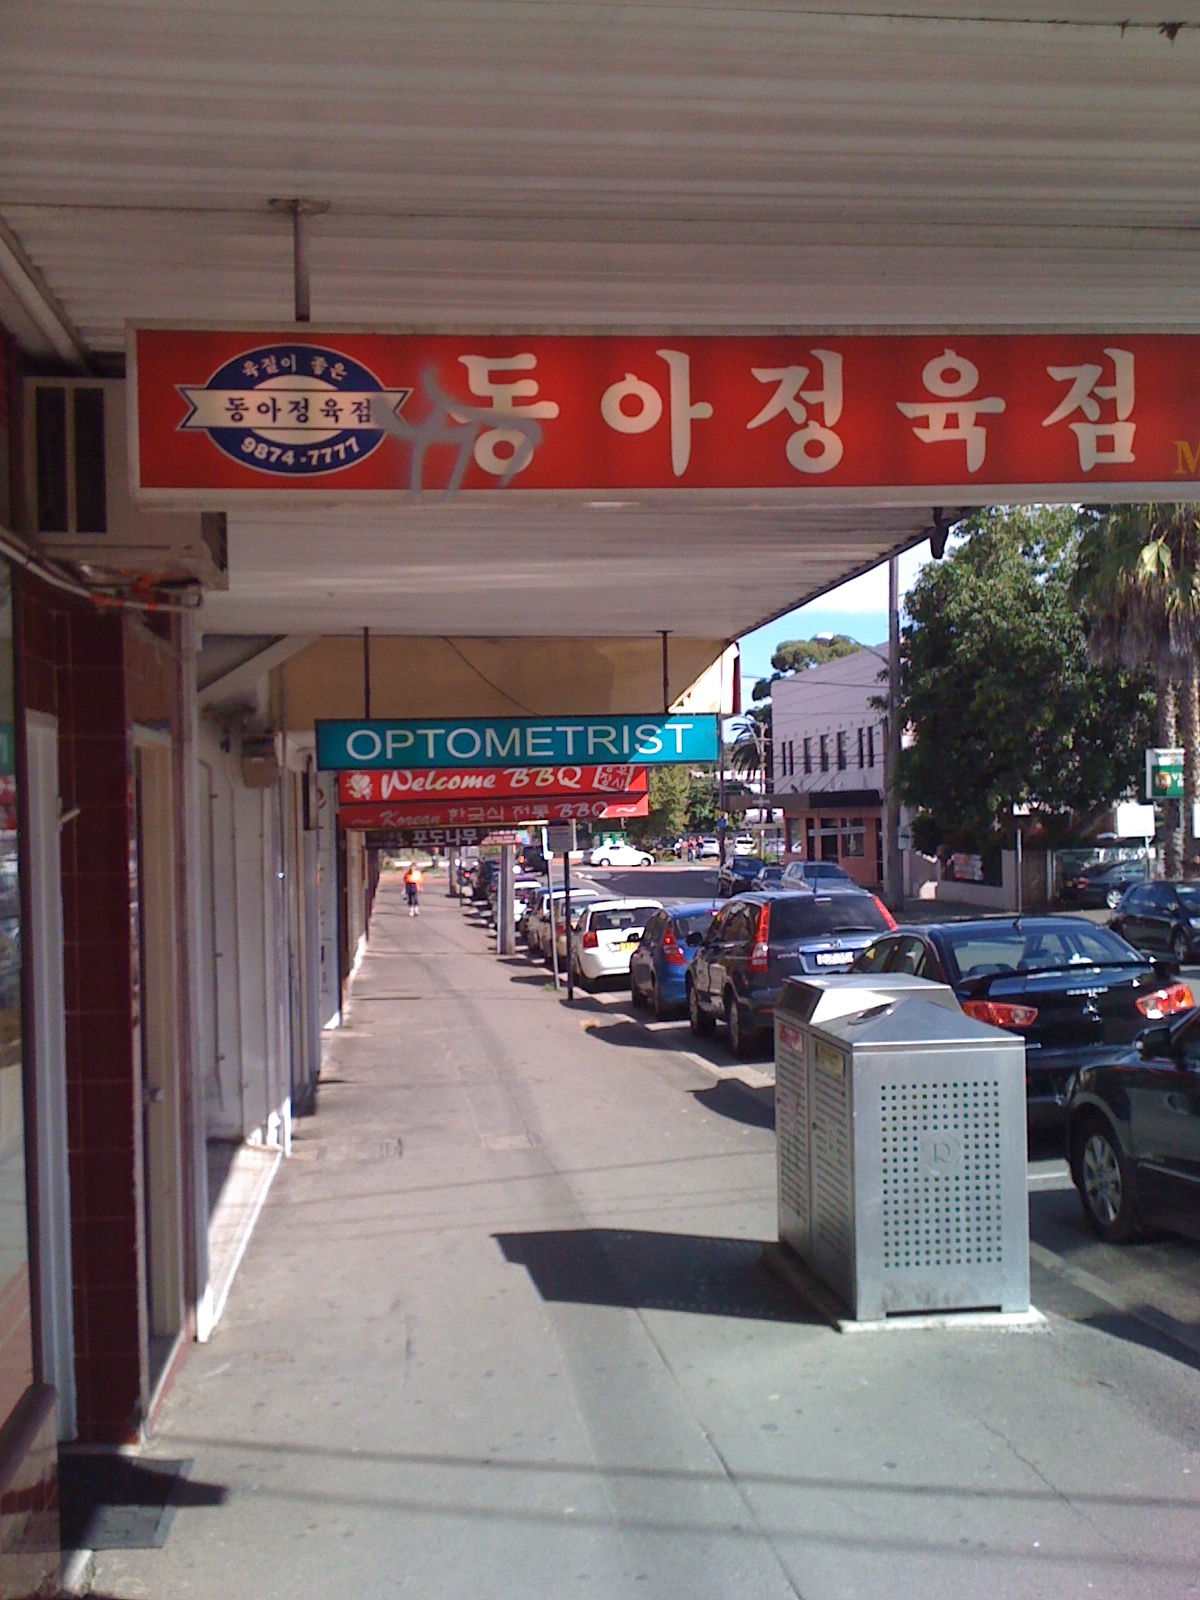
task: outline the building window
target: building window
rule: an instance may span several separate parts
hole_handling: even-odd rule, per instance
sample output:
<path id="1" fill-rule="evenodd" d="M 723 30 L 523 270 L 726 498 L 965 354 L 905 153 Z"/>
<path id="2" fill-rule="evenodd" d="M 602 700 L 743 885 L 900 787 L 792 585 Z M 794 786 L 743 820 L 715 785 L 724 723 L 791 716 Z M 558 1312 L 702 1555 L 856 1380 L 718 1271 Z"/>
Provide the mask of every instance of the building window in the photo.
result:
<path id="1" fill-rule="evenodd" d="M 811 738 L 805 737 L 803 741 L 803 760 L 804 774 L 811 775 L 813 769 L 812 764 Z"/>
<path id="2" fill-rule="evenodd" d="M 868 727 L 866 731 L 867 745 L 867 763 L 868 767 L 873 768 L 875 764 L 875 752 L 874 729 L 873 725 Z"/>
<path id="3" fill-rule="evenodd" d="M 840 771 L 846 770 L 847 762 L 845 743 L 845 733 L 839 730 L 836 736 L 836 753 L 837 769 Z"/>
<path id="4" fill-rule="evenodd" d="M 821 773 L 829 772 L 829 758 L 828 739 L 826 735 L 819 735 L 819 760 Z"/>
<path id="5" fill-rule="evenodd" d="M 859 769 L 863 769 L 865 764 L 865 741 L 864 730 L 861 726 L 857 731 L 857 747 L 858 765 Z"/>
<path id="6" fill-rule="evenodd" d="M 805 858 L 810 861 L 817 859 L 816 848 L 816 839 L 815 820 L 813 816 L 809 815 L 805 817 Z"/>
<path id="7" fill-rule="evenodd" d="M 842 818 L 842 856 L 849 858 L 862 858 L 865 854 L 865 832 L 863 817 Z"/>

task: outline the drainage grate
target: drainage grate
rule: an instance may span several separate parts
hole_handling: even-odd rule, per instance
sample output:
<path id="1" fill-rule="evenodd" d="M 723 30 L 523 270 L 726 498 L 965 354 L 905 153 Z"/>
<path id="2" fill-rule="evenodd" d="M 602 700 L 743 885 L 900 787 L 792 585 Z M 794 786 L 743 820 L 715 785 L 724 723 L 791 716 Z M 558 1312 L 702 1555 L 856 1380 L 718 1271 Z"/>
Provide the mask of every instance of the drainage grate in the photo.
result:
<path id="1" fill-rule="evenodd" d="M 1000 1086 L 994 1079 L 933 1083 L 884 1084 L 881 1089 L 883 1262 L 886 1270 L 991 1265 L 1002 1262 L 1001 1193 L 999 1148 Z"/>

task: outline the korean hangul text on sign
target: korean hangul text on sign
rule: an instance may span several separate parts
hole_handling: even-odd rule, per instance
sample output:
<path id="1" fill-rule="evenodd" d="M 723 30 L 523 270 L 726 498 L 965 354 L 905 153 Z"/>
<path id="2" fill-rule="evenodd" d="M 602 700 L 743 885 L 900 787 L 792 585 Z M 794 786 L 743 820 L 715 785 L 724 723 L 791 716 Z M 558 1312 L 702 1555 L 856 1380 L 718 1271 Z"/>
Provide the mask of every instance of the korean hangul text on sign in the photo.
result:
<path id="1" fill-rule="evenodd" d="M 1085 420 L 1067 423 L 1077 439 L 1081 471 L 1089 471 L 1100 464 L 1133 464 L 1134 423 L 1129 421 L 1135 401 L 1134 356 L 1131 351 L 1105 346 L 1103 353 L 1113 364 L 1114 381 L 1110 384 L 1100 384 L 1104 369 L 1099 364 L 1085 363 L 1078 366 L 1047 366 L 1047 374 L 1056 381 L 1070 383 L 1070 388 L 1059 404 L 1043 421 L 1042 427 L 1052 426 L 1080 411 Z M 1113 403 L 1112 420 L 1102 420 L 1101 401 Z"/>
<path id="2" fill-rule="evenodd" d="M 986 455 L 987 431 L 977 420 L 979 415 L 1004 413 L 1006 401 L 998 396 L 972 398 L 979 384 L 979 370 L 973 363 L 947 347 L 941 355 L 927 362 L 922 371 L 922 382 L 928 394 L 939 397 L 933 401 L 897 402 L 897 409 L 909 419 L 926 418 L 925 425 L 912 428 L 915 436 L 925 444 L 959 441 L 964 442 L 967 470 L 973 474 L 982 467 Z"/>
<path id="3" fill-rule="evenodd" d="M 560 408 L 556 401 L 534 399 L 540 389 L 537 380 L 532 378 L 503 380 L 496 375 L 517 372 L 529 372 L 536 368 L 537 356 L 527 352 L 503 360 L 477 355 L 464 355 L 457 358 L 467 369 L 469 390 L 473 395 L 490 400 L 492 410 L 501 415 L 546 419 L 558 417 Z M 513 468 L 518 455 L 523 452 L 531 459 L 532 451 L 527 434 L 519 430 L 496 427 L 482 430 L 475 439 L 473 452 L 476 463 L 489 474 L 499 477 L 521 470 L 528 464 L 528 458 Z M 497 446 L 503 446 L 507 453 L 499 454 Z"/>
<path id="4" fill-rule="evenodd" d="M 776 392 L 747 425 L 748 432 L 760 427 L 785 413 L 799 428 L 789 436 L 785 449 L 788 461 L 796 470 L 809 474 L 823 474 L 837 466 L 843 455 L 842 439 L 833 430 L 841 415 L 843 407 L 843 359 L 840 353 L 814 348 L 811 352 L 822 364 L 821 388 L 804 389 L 810 370 L 808 366 L 796 365 L 780 368 L 751 368 L 752 374 L 761 384 L 776 383 Z M 808 406 L 821 410 L 821 422 L 809 417 Z"/>
<path id="5" fill-rule="evenodd" d="M 690 355 L 673 349 L 659 349 L 654 353 L 666 363 L 668 371 L 670 444 L 673 475 L 679 478 L 686 471 L 691 455 L 693 421 L 712 419 L 714 406 L 708 401 L 691 401 Z M 600 403 L 601 414 L 606 424 L 617 433 L 635 435 L 650 431 L 661 420 L 664 400 L 655 385 L 627 371 L 623 378 L 606 389 Z M 632 412 L 625 410 L 626 401 L 634 402 L 638 409 Z"/>

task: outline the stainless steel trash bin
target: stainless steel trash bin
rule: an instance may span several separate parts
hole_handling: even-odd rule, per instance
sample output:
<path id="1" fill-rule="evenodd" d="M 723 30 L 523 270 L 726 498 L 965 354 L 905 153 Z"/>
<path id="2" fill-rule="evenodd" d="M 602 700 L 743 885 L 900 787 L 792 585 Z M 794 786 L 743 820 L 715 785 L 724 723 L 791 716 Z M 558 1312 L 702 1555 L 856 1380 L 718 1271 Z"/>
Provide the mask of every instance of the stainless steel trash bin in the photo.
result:
<path id="1" fill-rule="evenodd" d="M 943 997 L 916 998 L 927 986 L 913 979 L 894 995 L 882 995 L 863 984 L 852 1007 L 848 990 L 832 982 L 814 1001 L 812 985 L 787 984 L 776 1010 L 776 1108 L 779 1239 L 830 1287 L 855 1321 L 874 1321 L 891 1314 L 975 1309 L 1028 1310 L 1029 1298 L 1024 1041 L 966 1017 Z"/>

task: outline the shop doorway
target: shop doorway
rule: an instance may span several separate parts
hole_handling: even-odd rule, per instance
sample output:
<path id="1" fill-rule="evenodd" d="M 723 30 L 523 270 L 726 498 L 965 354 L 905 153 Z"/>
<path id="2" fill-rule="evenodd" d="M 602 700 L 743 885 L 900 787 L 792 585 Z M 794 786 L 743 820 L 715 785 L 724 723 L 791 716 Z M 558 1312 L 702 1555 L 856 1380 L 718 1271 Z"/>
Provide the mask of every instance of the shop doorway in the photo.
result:
<path id="1" fill-rule="evenodd" d="M 138 1012 L 137 1044 L 140 1207 L 143 1345 L 143 1403 L 147 1413 L 183 1328 L 183 1276 L 181 1100 L 177 1019 L 178 994 L 173 773 L 173 752 L 169 735 L 135 727 L 134 758 L 136 824 Z"/>

